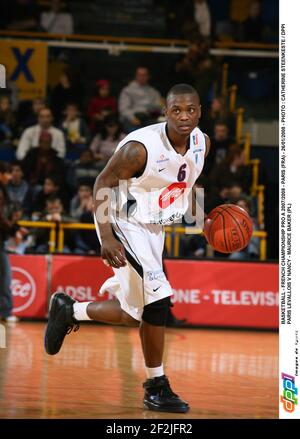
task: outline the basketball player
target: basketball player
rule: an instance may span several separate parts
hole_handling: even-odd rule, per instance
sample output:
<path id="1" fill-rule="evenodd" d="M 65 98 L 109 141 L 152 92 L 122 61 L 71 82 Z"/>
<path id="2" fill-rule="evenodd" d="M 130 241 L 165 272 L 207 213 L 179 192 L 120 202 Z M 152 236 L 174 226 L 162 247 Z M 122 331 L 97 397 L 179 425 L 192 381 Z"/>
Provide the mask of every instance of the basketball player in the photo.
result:
<path id="1" fill-rule="evenodd" d="M 194 88 L 186 84 L 179 84 L 172 87 L 167 96 L 165 113 L 167 122 L 159 123 L 134 131 L 128 135 L 119 143 L 114 154 L 104 169 L 97 178 L 94 187 L 94 202 L 96 230 L 101 244 L 101 254 L 104 261 L 113 268 L 114 276 L 108 279 L 99 290 L 101 294 L 106 291 L 114 294 L 118 300 L 110 300 L 102 302 L 77 302 L 64 293 L 56 293 L 52 296 L 49 319 L 45 336 L 45 346 L 47 353 L 53 355 L 59 352 L 65 336 L 73 329 L 78 329 L 78 321 L 93 320 L 110 324 L 133 326 L 139 326 L 141 343 L 144 356 L 147 378 L 143 386 L 145 390 L 144 405 L 151 410 L 171 412 L 187 412 L 190 406 L 173 392 L 167 378 L 164 374 L 163 359 L 165 325 L 169 308 L 171 304 L 172 289 L 163 271 L 162 258 L 164 243 L 163 223 L 171 223 L 174 219 L 182 216 L 188 208 L 188 195 L 201 172 L 210 147 L 210 140 L 198 127 L 201 110 L 198 94 Z M 112 195 L 108 196 L 112 207 L 110 213 L 103 207 L 107 199 L 101 192 L 111 188 L 118 193 L 119 203 L 115 202 Z M 117 189 L 120 182 L 125 180 L 127 184 L 127 192 Z M 123 215 L 126 210 L 130 215 Z"/>

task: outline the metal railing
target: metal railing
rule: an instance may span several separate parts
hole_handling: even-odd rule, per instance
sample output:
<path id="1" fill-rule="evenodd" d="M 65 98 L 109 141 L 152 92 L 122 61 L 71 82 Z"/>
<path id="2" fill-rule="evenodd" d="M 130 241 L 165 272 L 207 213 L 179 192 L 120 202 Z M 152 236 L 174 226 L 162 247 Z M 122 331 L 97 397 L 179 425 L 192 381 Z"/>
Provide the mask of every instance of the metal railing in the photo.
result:
<path id="1" fill-rule="evenodd" d="M 54 253 L 56 249 L 56 238 L 58 237 L 57 247 L 58 253 L 62 253 L 64 246 L 64 234 L 65 230 L 86 230 L 95 231 L 95 224 L 69 223 L 61 223 L 40 221 L 42 222 L 34 221 L 19 221 L 18 223 L 21 227 L 32 228 L 43 228 L 50 229 L 49 244 L 49 252 Z M 166 226 L 165 229 L 166 236 L 165 243 L 169 256 L 179 257 L 180 241 L 181 236 L 187 233 L 198 235 L 203 234 L 202 229 L 191 227 L 178 227 Z M 254 231 L 252 236 L 260 238 L 260 260 L 262 261 L 266 260 L 267 236 L 267 232 L 263 231 Z M 57 235 L 57 226 L 58 228 L 58 236 Z"/>
<path id="2" fill-rule="evenodd" d="M 169 253 L 170 256 L 179 257 L 180 244 L 180 240 L 181 236 L 186 234 L 188 231 L 188 234 L 203 235 L 203 229 L 198 229 L 191 227 L 169 227 L 165 227 L 166 237 L 166 246 L 168 251 L 167 240 L 167 236 L 169 233 L 169 240 L 171 243 L 168 247 L 172 250 Z M 258 237 L 260 240 L 260 261 L 266 261 L 267 239 L 267 231 L 253 231 L 253 237 Z M 212 257 L 213 253 L 210 247 L 209 252 Z M 172 245 L 172 240 L 173 242 L 173 248 Z"/>
<path id="3" fill-rule="evenodd" d="M 243 130 L 244 114 L 245 110 L 243 107 L 239 107 L 236 111 L 236 141 L 239 145 L 242 142 L 243 138 Z"/>
<path id="4" fill-rule="evenodd" d="M 63 250 L 64 244 L 64 231 L 67 230 L 95 230 L 95 225 L 93 224 L 72 223 L 71 223 L 59 223 L 58 226 L 58 244 L 57 249 L 60 254 Z"/>
<path id="5" fill-rule="evenodd" d="M 54 253 L 56 248 L 56 230 L 57 224 L 56 222 L 36 221 L 27 221 L 21 220 L 23 221 L 18 221 L 18 225 L 22 227 L 29 228 L 41 228 L 50 229 L 49 240 L 48 242 L 49 246 L 49 251 L 50 253 Z"/>
<path id="6" fill-rule="evenodd" d="M 121 37 L 106 35 L 87 35 L 75 34 L 71 35 L 57 34 L 50 34 L 42 32 L 14 31 L 12 30 L 0 30 L 0 38 L 15 38 L 30 39 L 36 41 L 44 41 L 48 47 L 61 47 L 73 49 L 106 50 L 110 53 L 116 55 L 123 51 L 142 52 L 173 53 L 187 53 L 190 42 L 188 40 L 180 39 Z M 210 54 L 214 56 L 262 57 L 266 58 L 268 57 L 275 58 L 279 56 L 278 49 L 279 45 L 259 43 L 243 43 L 227 41 L 225 42 L 216 42 L 210 50 Z"/>

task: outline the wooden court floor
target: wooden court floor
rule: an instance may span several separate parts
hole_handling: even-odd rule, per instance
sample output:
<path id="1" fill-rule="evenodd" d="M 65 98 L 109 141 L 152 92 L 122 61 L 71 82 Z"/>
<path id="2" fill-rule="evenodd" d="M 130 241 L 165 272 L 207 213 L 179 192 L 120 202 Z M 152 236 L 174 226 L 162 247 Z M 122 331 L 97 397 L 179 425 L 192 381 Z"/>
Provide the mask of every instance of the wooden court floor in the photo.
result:
<path id="1" fill-rule="evenodd" d="M 191 409 L 188 414 L 155 413 L 144 409 L 142 404 L 143 392 L 141 385 L 145 378 L 143 362 L 137 329 L 90 324 L 81 325 L 80 331 L 67 336 L 60 354 L 52 357 L 44 353 L 43 346 L 44 323 L 21 322 L 6 330 L 7 347 L 0 350 L 0 418 L 94 418 L 119 419 L 123 418 L 140 419 L 233 418 L 278 418 L 278 337 L 277 333 L 199 329 L 168 329 L 165 354 L 166 373 L 169 377 L 174 391 L 190 403 Z"/>

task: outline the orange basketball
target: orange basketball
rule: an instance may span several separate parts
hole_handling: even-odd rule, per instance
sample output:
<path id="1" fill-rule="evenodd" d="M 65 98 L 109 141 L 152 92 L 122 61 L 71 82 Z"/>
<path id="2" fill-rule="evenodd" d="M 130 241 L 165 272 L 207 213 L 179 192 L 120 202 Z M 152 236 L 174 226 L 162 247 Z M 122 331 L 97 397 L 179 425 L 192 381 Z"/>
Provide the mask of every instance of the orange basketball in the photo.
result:
<path id="1" fill-rule="evenodd" d="M 217 251 L 223 253 L 230 253 L 241 250 L 247 246 L 251 238 L 253 230 L 253 223 L 247 212 L 242 208 L 236 205 L 230 204 L 223 204 L 213 209 L 208 215 L 205 221 L 204 228 L 204 234 L 209 244 Z"/>

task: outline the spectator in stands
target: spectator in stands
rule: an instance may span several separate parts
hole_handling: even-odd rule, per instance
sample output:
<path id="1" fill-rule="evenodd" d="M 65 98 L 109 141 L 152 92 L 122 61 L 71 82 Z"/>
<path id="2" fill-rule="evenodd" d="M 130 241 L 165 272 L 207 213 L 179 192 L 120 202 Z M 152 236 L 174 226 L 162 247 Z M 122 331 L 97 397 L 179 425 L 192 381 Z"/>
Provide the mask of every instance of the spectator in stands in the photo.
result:
<path id="1" fill-rule="evenodd" d="M 19 124 L 21 127 L 22 131 L 25 129 L 38 123 L 38 114 L 41 109 L 45 108 L 45 102 L 43 99 L 37 98 L 32 101 L 28 101 L 24 102 L 24 103 L 20 109 L 19 114 Z"/>
<path id="2" fill-rule="evenodd" d="M 216 124 L 217 124 L 221 121 L 226 124 L 228 132 L 228 136 L 231 137 L 234 133 L 234 126 L 235 122 L 233 117 L 230 115 L 224 98 L 220 96 L 214 97 L 211 103 L 208 111 L 204 111 L 200 121 L 201 130 L 211 137 L 215 137 L 214 129 Z"/>
<path id="3" fill-rule="evenodd" d="M 252 237 L 247 247 L 242 250 L 238 252 L 234 252 L 229 255 L 229 259 L 237 260 L 254 259 L 258 259 L 260 250 L 260 239 L 257 237 Z M 251 217 L 251 212 L 250 203 L 249 199 L 246 197 L 242 197 L 234 203 L 236 204 L 245 210 Z M 253 230 L 259 230 L 256 219 L 252 217 L 253 225 Z"/>
<path id="4" fill-rule="evenodd" d="M 92 196 L 92 187 L 85 184 L 80 184 L 77 193 L 72 199 L 70 205 L 70 213 L 71 217 L 78 221 L 84 212 L 89 201 Z"/>
<path id="5" fill-rule="evenodd" d="M 1 179 L 0 181 L 0 218 L 2 221 L 4 217 L 7 218 L 9 214 L 10 208 L 11 206 L 6 187 L 6 183 L 4 183 Z M 2 171 L 0 168 L 0 172 L 2 173 Z M 1 235 L 0 238 L 1 240 Z"/>
<path id="6" fill-rule="evenodd" d="M 24 176 L 22 168 L 20 163 L 16 161 L 12 163 L 11 168 L 11 178 L 7 185 L 7 191 L 9 198 L 10 202 L 14 203 L 14 204 L 18 203 L 22 206 L 27 195 L 30 189 L 28 182 L 24 180 Z"/>
<path id="7" fill-rule="evenodd" d="M 211 140 L 213 147 L 210 152 L 205 161 L 203 173 L 201 173 L 205 175 L 209 175 L 214 167 L 218 164 L 225 159 L 226 155 L 228 152 L 230 147 L 234 142 L 229 136 L 229 129 L 226 122 L 227 121 L 219 120 L 215 124 L 213 130 L 213 135 L 211 136 Z"/>
<path id="8" fill-rule="evenodd" d="M 201 35 L 206 38 L 210 38 L 211 32 L 211 18 L 210 9 L 206 1 L 204 0 L 194 0 L 194 18 L 198 26 L 198 30 L 200 34 Z"/>
<path id="9" fill-rule="evenodd" d="M 59 123 L 61 120 L 63 115 L 63 111 L 66 107 L 68 103 L 73 102 L 80 104 L 80 87 L 76 85 L 73 79 L 68 71 L 66 71 L 61 74 L 59 79 L 59 83 L 54 87 L 50 96 L 50 100 L 51 106 L 54 116 L 55 123 Z"/>
<path id="10" fill-rule="evenodd" d="M 0 161 L 0 184 L 5 191 L 6 193 L 6 185 L 7 185 L 11 178 L 11 172 L 10 167 L 6 162 Z"/>
<path id="11" fill-rule="evenodd" d="M 89 148 L 81 152 L 79 160 L 74 162 L 69 170 L 68 177 L 68 182 L 71 188 L 74 190 L 81 184 L 85 184 L 93 186 L 94 182 L 96 178 L 99 173 L 99 167 L 95 163 L 93 152 Z"/>
<path id="12" fill-rule="evenodd" d="M 117 110 L 117 102 L 115 98 L 110 95 L 110 85 L 109 81 L 105 79 L 101 79 L 96 82 L 97 90 L 95 96 L 92 97 L 88 104 L 87 111 L 88 116 L 89 120 L 89 124 L 90 128 L 93 133 L 102 129 L 104 120 L 107 116 L 112 114 L 116 114 Z"/>
<path id="13" fill-rule="evenodd" d="M 229 136 L 229 128 L 227 124 L 226 120 L 219 119 L 215 124 L 213 128 L 213 133 L 212 140 L 213 138 L 214 151 L 212 155 L 214 161 L 214 165 L 220 163 L 226 156 L 228 152 L 230 147 L 235 141 Z"/>
<path id="14" fill-rule="evenodd" d="M 53 221 L 62 222 L 60 221 L 69 222 L 73 220 L 65 215 L 64 214 L 64 209 L 62 201 L 59 197 L 55 195 L 50 195 L 46 201 L 46 209 L 43 214 L 42 219 L 44 219 L 49 222 Z"/>
<path id="15" fill-rule="evenodd" d="M 23 160 L 27 153 L 33 148 L 37 148 L 39 144 L 41 132 L 49 132 L 52 137 L 51 148 L 57 151 L 59 157 L 64 158 L 66 152 L 65 147 L 65 143 L 64 136 L 62 131 L 52 126 L 53 117 L 50 109 L 45 107 L 40 110 L 38 114 L 38 124 L 26 129 L 22 135 L 16 152 L 16 156 L 18 160 Z"/>
<path id="16" fill-rule="evenodd" d="M 220 120 L 215 123 L 213 131 L 213 141 L 215 153 L 215 163 L 217 164 L 221 162 L 225 157 L 230 147 L 233 143 L 233 139 L 229 137 L 229 128 L 225 120 Z"/>
<path id="17" fill-rule="evenodd" d="M 219 72 L 219 66 L 215 58 L 208 55 L 198 62 L 196 69 L 194 73 L 195 77 L 194 83 L 197 90 L 199 94 L 201 103 L 204 105 L 208 105 L 212 98 L 213 94 L 213 89 L 214 81 L 218 80 Z"/>
<path id="18" fill-rule="evenodd" d="M 9 259 L 5 249 L 5 242 L 9 236 L 13 236 L 16 231 L 15 226 L 12 222 L 8 220 L 9 208 L 9 202 L 5 186 L 9 178 L 9 173 L 6 164 L 0 163 L 0 319 L 10 322 L 18 321 L 16 317 L 12 316 L 13 305 L 12 300 L 12 294 L 10 286 L 11 284 L 11 268 Z"/>
<path id="19" fill-rule="evenodd" d="M 0 142 L 3 143 L 9 142 L 10 143 L 14 136 L 16 125 L 16 121 L 14 113 L 12 109 L 9 97 L 4 95 L 5 96 L 0 96 Z"/>
<path id="20" fill-rule="evenodd" d="M 41 221 L 56 222 L 72 222 L 73 220 L 68 216 L 64 213 L 64 209 L 62 201 L 57 195 L 53 194 L 47 198 L 46 202 L 45 209 L 41 216 Z M 35 249 L 37 253 L 47 253 L 49 250 L 49 230 L 45 229 L 37 229 L 34 231 L 36 244 L 36 249 Z M 63 253 L 70 253 L 74 246 L 74 233 L 71 231 L 66 231 L 64 235 L 64 242 Z"/>
<path id="21" fill-rule="evenodd" d="M 100 133 L 96 134 L 91 143 L 90 148 L 94 155 L 95 160 L 100 162 L 99 166 L 105 165 L 112 155 L 115 149 L 118 144 L 125 136 L 121 129 L 118 119 L 114 116 L 107 116 L 104 120 L 104 126 Z"/>
<path id="22" fill-rule="evenodd" d="M 136 69 L 135 78 L 129 85 L 122 89 L 119 100 L 119 112 L 121 121 L 126 132 L 130 132 L 143 126 L 156 122 L 159 115 L 160 115 L 162 107 L 162 99 L 160 94 L 156 89 L 149 85 L 150 74 L 148 68 L 140 66 Z"/>
<path id="23" fill-rule="evenodd" d="M 40 26 L 45 32 L 52 34 L 61 34 L 68 35 L 73 34 L 73 28 L 74 30 L 73 22 L 73 18 L 71 14 L 67 12 L 61 12 L 63 5 L 60 0 L 51 0 L 51 10 L 48 12 L 42 12 L 40 20 Z"/>
<path id="24" fill-rule="evenodd" d="M 229 150 L 226 156 L 219 164 L 215 166 L 210 176 L 211 185 L 219 191 L 226 187 L 231 183 L 237 183 L 241 186 L 243 191 L 245 194 L 249 193 L 251 182 L 251 171 L 250 167 L 245 164 L 245 155 L 243 149 L 236 145 L 232 145 Z"/>
<path id="25" fill-rule="evenodd" d="M 264 25 L 263 21 L 261 17 L 261 7 L 259 1 L 255 1 L 250 4 L 249 13 L 247 20 L 243 24 L 243 31 L 244 41 L 249 42 L 261 42 L 263 39 Z"/>
<path id="26" fill-rule="evenodd" d="M 241 197 L 245 197 L 247 196 L 243 193 L 243 189 L 242 186 L 237 182 L 233 181 L 229 184 L 228 191 L 228 196 L 227 194 L 228 201 L 226 202 L 233 204 L 237 203 L 240 199 Z"/>
<path id="27" fill-rule="evenodd" d="M 7 3 L 5 10 L 6 14 L 6 29 L 10 30 L 21 31 L 36 31 L 38 27 L 38 21 L 39 13 L 37 5 L 35 0 L 12 0 Z"/>
<path id="28" fill-rule="evenodd" d="M 64 119 L 61 124 L 61 128 L 65 135 L 67 150 L 77 149 L 80 150 L 86 148 L 90 136 L 88 127 L 84 119 L 80 117 L 79 109 L 77 103 L 69 103 L 66 107 L 64 114 L 65 115 Z"/>
<path id="29" fill-rule="evenodd" d="M 183 31 L 183 27 L 185 23 L 193 21 L 194 13 L 193 0 L 181 0 L 180 2 L 172 0 L 165 0 L 163 4 L 165 12 L 166 32 L 168 38 L 184 38 L 185 36 Z M 161 6 L 160 0 L 158 0 L 155 2 Z"/>
<path id="30" fill-rule="evenodd" d="M 16 230 L 14 235 L 9 237 L 7 241 L 5 246 L 6 250 L 10 253 L 20 254 L 24 254 L 27 248 L 30 248 L 33 244 L 33 240 L 29 230 L 23 227 L 16 226 Z M 19 203 L 15 203 L 12 208 L 10 213 L 9 218 L 12 224 L 17 224 L 17 222 L 23 219 L 23 211 L 22 207 Z"/>
<path id="31" fill-rule="evenodd" d="M 51 148 L 52 142 L 52 136 L 50 132 L 46 131 L 41 131 L 39 141 L 39 146 L 29 151 L 22 162 L 22 164 L 26 178 L 31 185 L 41 185 L 47 177 L 54 174 L 57 175 L 64 175 L 66 171 L 66 167 L 64 161 L 58 157 L 57 151 Z"/>
<path id="32" fill-rule="evenodd" d="M 9 98 L 10 105 L 11 109 L 15 112 L 17 110 L 20 103 L 19 98 L 19 91 L 15 81 L 12 81 L 9 77 L 7 78 L 6 79 L 6 88 L 0 88 L 0 97 L 5 96 Z"/>
<path id="33" fill-rule="evenodd" d="M 59 198 L 63 203 L 63 205 L 67 207 L 68 202 L 67 198 L 68 194 L 62 186 L 61 177 L 54 175 L 53 176 L 49 176 L 45 179 L 43 187 L 36 194 L 33 200 L 31 209 L 32 217 L 35 220 L 39 219 L 46 207 L 47 200 L 54 196 Z"/>
<path id="34" fill-rule="evenodd" d="M 98 254 L 100 250 L 99 240 L 98 240 L 97 236 L 93 230 L 78 230 L 75 236 L 75 253 L 82 254 Z M 90 201 L 89 206 L 89 210 L 83 213 L 80 218 L 80 223 L 87 224 L 94 224 L 94 220 L 92 212 L 92 201 Z"/>
<path id="35" fill-rule="evenodd" d="M 93 230 L 77 230 L 75 237 L 75 253 L 79 253 L 82 254 L 86 253 L 91 254 L 99 253 L 99 242 L 97 236 Z M 81 200 L 81 207 L 82 211 L 78 219 L 79 223 L 94 224 L 93 205 L 93 199 L 91 192 Z M 83 190 L 83 186 L 81 186 L 81 193 Z M 85 188 L 85 193 L 89 192 Z"/>
<path id="36" fill-rule="evenodd" d="M 184 55 L 180 61 L 178 61 L 175 67 L 176 73 L 177 74 L 176 79 L 177 82 L 191 83 L 194 84 L 195 75 L 195 71 L 199 62 L 203 59 L 203 57 L 206 52 L 205 45 L 201 38 L 196 41 L 193 41 L 188 48 L 188 52 Z"/>
<path id="37" fill-rule="evenodd" d="M 206 187 L 205 196 L 205 209 L 206 213 L 210 212 L 211 210 L 219 205 L 224 204 L 229 202 L 229 194 L 231 186 L 236 183 L 229 182 L 225 182 L 221 188 L 219 187 L 214 187 L 212 184 L 210 180 L 207 183 Z"/>

